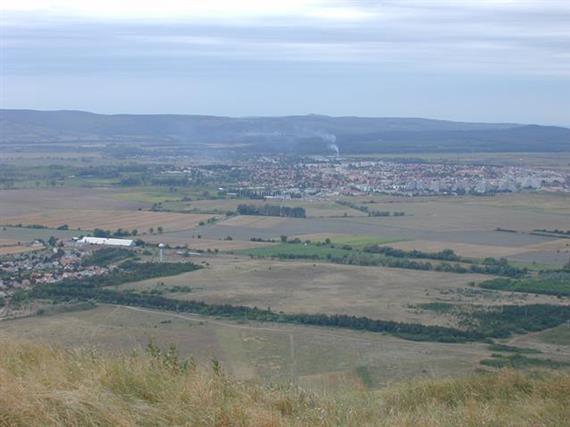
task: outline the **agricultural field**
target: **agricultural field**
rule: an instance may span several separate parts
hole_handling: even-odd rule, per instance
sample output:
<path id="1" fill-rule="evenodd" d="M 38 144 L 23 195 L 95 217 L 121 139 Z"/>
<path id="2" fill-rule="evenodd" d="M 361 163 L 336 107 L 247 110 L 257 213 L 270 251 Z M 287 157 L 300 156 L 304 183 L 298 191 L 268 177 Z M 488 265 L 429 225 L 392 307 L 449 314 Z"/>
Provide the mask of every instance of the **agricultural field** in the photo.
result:
<path id="1" fill-rule="evenodd" d="M 164 208 L 184 211 L 210 213 L 223 213 L 237 210 L 238 205 L 243 204 L 261 206 L 265 204 L 278 205 L 286 207 L 301 207 L 305 209 L 307 217 L 325 218 L 328 217 L 343 217 L 348 216 L 352 217 L 367 216 L 363 212 L 340 205 L 330 200 L 305 200 L 301 201 L 289 200 L 267 200 L 269 201 L 255 200 L 221 199 L 215 200 L 201 200 L 163 203 Z"/>
<path id="2" fill-rule="evenodd" d="M 478 289 L 468 285 L 471 281 L 477 283 L 489 279 L 489 275 L 442 273 L 387 268 L 340 265 L 317 262 L 289 261 L 275 261 L 267 259 L 251 259 L 239 256 L 220 255 L 215 257 L 197 257 L 196 260 L 206 261 L 209 266 L 201 270 L 180 275 L 125 284 L 118 288 L 124 290 L 148 291 L 172 288 L 174 286 L 190 286 L 191 292 L 177 292 L 168 296 L 178 299 L 200 300 L 210 303 L 246 305 L 293 313 L 325 313 L 348 314 L 380 319 L 448 325 L 453 324 L 454 319 L 434 315 L 428 311 L 416 310 L 415 305 L 434 301 L 467 304 L 482 304 L 489 305 L 533 302 L 559 303 L 555 296 L 531 296 Z"/>
<path id="3" fill-rule="evenodd" d="M 43 188 L 41 189 L 5 190 L 0 191 L 0 223 L 6 223 L 6 218 L 35 213 L 43 213 L 55 210 L 68 210 L 75 209 L 98 210 L 135 210 L 148 208 L 151 204 L 122 200 L 118 197 L 125 190 L 105 188 Z"/>
<path id="4" fill-rule="evenodd" d="M 107 230 L 115 230 L 120 228 L 128 230 L 136 229 L 143 232 L 160 227 L 167 231 L 190 229 L 195 227 L 201 222 L 205 221 L 211 217 L 210 215 L 170 213 L 166 212 L 160 212 L 116 210 L 96 210 L 74 209 L 58 210 L 54 209 L 46 212 L 25 214 L 1 219 L 8 225 L 18 224 L 31 225 L 36 224 L 54 228 L 67 224 L 71 229 L 82 230 L 92 230 L 96 228 Z"/>
<path id="5" fill-rule="evenodd" d="M 69 230 L 61 230 L 42 228 L 38 228 L 12 227 L 0 226 L 0 240 L 9 242 L 8 246 L 15 242 L 15 244 L 27 245 L 38 239 L 45 240 L 52 236 L 62 239 L 70 239 L 77 234 L 75 231 Z"/>
<path id="6" fill-rule="evenodd" d="M 418 250 L 428 252 L 437 252 L 446 249 L 451 249 L 458 254 L 464 257 L 471 258 L 478 258 L 493 257 L 498 258 L 507 257 L 505 258 L 516 260 L 521 258 L 516 256 L 540 253 L 553 254 L 558 253 L 567 260 L 570 258 L 570 241 L 567 239 L 559 239 L 542 243 L 517 246 L 505 246 L 487 245 L 469 244 L 454 242 L 431 241 L 425 240 L 418 240 L 390 243 L 389 246 L 404 250 Z"/>
<path id="7" fill-rule="evenodd" d="M 570 239 L 533 234 L 534 229 L 570 229 L 570 199 L 564 194 L 527 193 L 453 197 L 404 197 L 378 195 L 266 202 L 305 209 L 307 218 L 225 214 L 241 204 L 262 205 L 260 200 L 222 199 L 215 185 L 179 187 L 117 186 L 118 178 L 82 178 L 69 175 L 57 186 L 36 188 L 33 180 L 19 183 L 27 188 L 0 190 L 0 255 L 4 258 L 36 249 L 31 242 L 57 237 L 67 245 L 72 237 L 94 229 L 136 231 L 147 247 L 134 249 L 140 262 L 159 262 L 159 242 L 170 246 L 163 251 L 168 262 L 195 262 L 202 269 L 107 287 L 107 291 L 127 291 L 147 297 L 158 296 L 182 302 L 193 301 L 270 309 L 275 313 L 364 316 L 370 319 L 463 329 L 465 325 L 459 317 L 425 308 L 425 304 L 451 304 L 468 309 L 529 304 L 567 305 L 566 297 L 478 288 L 478 284 L 496 276 L 369 266 L 332 264 L 325 257 L 345 254 L 344 244 L 359 252 L 368 245 L 381 245 L 407 251 L 440 252 L 451 248 L 466 266 L 466 259 L 506 258 L 519 268 L 527 267 L 537 276 L 540 270 L 559 270 L 570 258 Z M 382 333 L 285 323 L 276 323 L 157 310 L 141 306 L 106 305 L 100 302 L 94 309 L 65 312 L 49 306 L 44 315 L 0 321 L 0 337 L 14 337 L 72 346 L 92 346 L 115 353 L 141 350 L 151 341 L 164 348 L 174 343 L 184 356 L 191 356 L 200 361 L 220 360 L 224 369 L 240 378 L 297 384 L 310 389 L 380 387 L 402 379 L 462 375 L 484 368 L 480 361 L 492 359 L 494 351 L 484 341 L 458 344 L 410 341 Z M 531 357 L 567 362 L 570 353 L 564 324 L 554 329 L 501 339 L 501 344 L 534 349 L 541 352 Z M 318 251 L 319 260 L 278 260 L 268 258 L 285 250 L 307 255 Z M 372 211 L 404 212 L 403 216 L 374 217 L 336 201 L 367 207 Z M 319 242 L 329 240 L 334 247 L 281 243 L 283 239 Z M 38 304 L 11 313 L 31 315 Z M 71 158 L 60 161 L 71 168 L 78 166 Z M 43 173 L 49 170 L 50 158 L 42 160 Z M 436 266 L 444 261 L 423 259 Z M 66 223 L 68 230 L 56 229 Z M 33 164 L 37 159 L 21 160 Z M 43 253 L 52 256 L 52 248 Z"/>
<path id="8" fill-rule="evenodd" d="M 0 245 L 0 256 L 3 255 L 17 254 L 21 253 L 30 252 L 38 249 L 31 246 L 13 245 Z"/>

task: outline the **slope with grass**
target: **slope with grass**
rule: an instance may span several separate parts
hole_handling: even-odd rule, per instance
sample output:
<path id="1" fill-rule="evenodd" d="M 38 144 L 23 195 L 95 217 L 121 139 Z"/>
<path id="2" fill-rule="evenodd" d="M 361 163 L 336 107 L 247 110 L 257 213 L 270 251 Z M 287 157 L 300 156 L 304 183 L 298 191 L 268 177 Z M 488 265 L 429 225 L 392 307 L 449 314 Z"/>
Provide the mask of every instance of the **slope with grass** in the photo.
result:
<path id="1" fill-rule="evenodd" d="M 546 370 L 527 373 L 505 370 L 458 379 L 421 380 L 394 386 L 373 393 L 359 387 L 334 394 L 320 395 L 291 386 L 273 386 L 235 380 L 225 374 L 223 367 L 214 359 L 210 366 L 197 366 L 191 361 L 181 361 L 174 349 L 163 351 L 151 345 L 146 353 L 111 357 L 85 350 L 66 351 L 37 345 L 3 342 L 0 346 L 0 425 L 27 426 L 81 425 L 88 426 L 181 425 L 206 426 L 314 426 L 318 425 L 437 426 L 452 425 L 557 426 L 566 424 L 570 414 L 570 374 L 562 372 L 555 375 Z"/>

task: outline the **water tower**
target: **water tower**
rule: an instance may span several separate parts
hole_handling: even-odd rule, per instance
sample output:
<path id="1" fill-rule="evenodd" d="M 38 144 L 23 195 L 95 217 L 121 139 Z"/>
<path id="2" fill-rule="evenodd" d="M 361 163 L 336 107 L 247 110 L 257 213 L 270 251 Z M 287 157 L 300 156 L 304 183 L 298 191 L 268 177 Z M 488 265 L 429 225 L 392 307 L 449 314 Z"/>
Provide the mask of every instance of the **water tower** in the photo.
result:
<path id="1" fill-rule="evenodd" d="M 162 263 L 164 260 L 164 249 L 166 246 L 165 244 L 161 243 L 157 246 L 159 247 L 159 261 Z"/>

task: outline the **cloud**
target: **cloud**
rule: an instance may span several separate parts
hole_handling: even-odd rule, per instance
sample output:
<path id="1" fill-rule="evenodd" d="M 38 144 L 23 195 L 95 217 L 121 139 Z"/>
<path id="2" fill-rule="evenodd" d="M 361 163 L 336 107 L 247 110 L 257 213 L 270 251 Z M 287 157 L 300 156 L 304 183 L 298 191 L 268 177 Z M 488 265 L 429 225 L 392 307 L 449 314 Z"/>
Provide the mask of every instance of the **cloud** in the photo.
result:
<path id="1" fill-rule="evenodd" d="M 269 17 L 310 18 L 341 20 L 356 20 L 366 18 L 367 14 L 367 9 L 348 1 L 298 0 L 163 0 L 99 0 L 95 1 L 75 0 L 53 0 L 49 1 L 33 0 L 4 0 L 4 10 L 8 12 L 23 12 L 40 14 L 46 16 L 74 17 L 95 20 L 134 20 L 155 21 L 159 20 L 190 21 L 205 19 L 219 21 L 253 19 L 261 19 Z"/>
<path id="2" fill-rule="evenodd" d="M 155 60 L 150 69 L 155 73 L 162 63 L 189 63 L 190 59 L 213 58 L 230 61 L 369 64 L 403 69 L 570 77 L 570 2 L 554 0 L 533 1 L 523 0 L 363 0 L 359 1 L 331 0 L 99 0 L 95 2 L 74 0 L 4 0 L 6 36 L 0 41 L 7 54 L 7 72 L 60 72 L 67 69 L 111 70 L 114 66 L 122 72 L 128 72 L 129 60 L 136 65 L 136 72 L 144 72 L 146 62 Z M 167 74 L 173 69 L 165 65 L 162 71 Z"/>

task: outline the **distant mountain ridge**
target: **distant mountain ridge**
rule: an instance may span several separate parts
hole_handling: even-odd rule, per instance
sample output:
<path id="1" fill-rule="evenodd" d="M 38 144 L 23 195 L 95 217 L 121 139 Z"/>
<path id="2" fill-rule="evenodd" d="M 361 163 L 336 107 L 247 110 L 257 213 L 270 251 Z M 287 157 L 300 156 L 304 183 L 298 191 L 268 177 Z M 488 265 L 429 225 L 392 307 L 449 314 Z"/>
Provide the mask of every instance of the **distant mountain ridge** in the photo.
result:
<path id="1" fill-rule="evenodd" d="M 168 114 L 146 115 L 124 114 L 105 115 L 79 111 L 64 111 L 10 110 L 0 110 L 0 145 L 67 144 L 80 143 L 177 145 L 190 147 L 213 143 L 239 146 L 246 151 L 266 152 L 326 153 L 338 149 L 345 153 L 381 153 L 447 151 L 463 152 L 484 151 L 570 151 L 570 129 L 562 127 L 518 124 L 514 123 L 475 123 L 415 118 L 400 118 L 336 117 L 317 115 L 270 117 L 244 117 L 240 118 L 198 115 L 174 115 Z"/>

